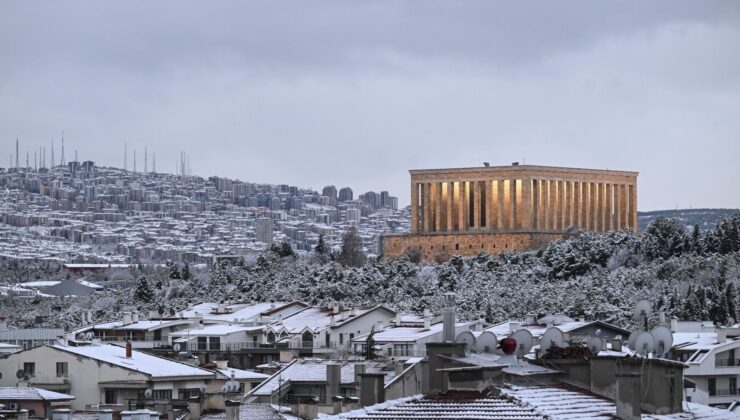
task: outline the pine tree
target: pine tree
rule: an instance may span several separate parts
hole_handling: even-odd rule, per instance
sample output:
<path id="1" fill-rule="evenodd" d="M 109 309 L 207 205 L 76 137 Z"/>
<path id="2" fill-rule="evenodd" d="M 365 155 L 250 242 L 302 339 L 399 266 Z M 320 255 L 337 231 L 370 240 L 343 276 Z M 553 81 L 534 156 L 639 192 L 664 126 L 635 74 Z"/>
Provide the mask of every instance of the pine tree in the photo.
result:
<path id="1" fill-rule="evenodd" d="M 135 288 L 134 297 L 136 301 L 144 303 L 150 303 L 153 301 L 154 295 L 151 289 L 145 276 L 141 276 L 138 280 L 136 290 Z"/>
<path id="2" fill-rule="evenodd" d="M 365 342 L 364 349 L 364 357 L 368 360 L 373 360 L 377 357 L 376 350 L 376 343 L 374 338 L 375 332 L 375 326 L 373 325 Z"/>
<path id="3" fill-rule="evenodd" d="M 191 278 L 191 272 L 190 274 L 189 264 L 186 262 L 183 267 L 181 271 L 181 277 L 182 279 L 187 281 L 188 280 Z"/>
<path id="4" fill-rule="evenodd" d="M 182 279 L 180 271 L 177 265 L 173 263 L 170 269 L 168 276 L 171 279 Z"/>
<path id="5" fill-rule="evenodd" d="M 319 237 L 318 242 L 314 249 L 314 252 L 318 255 L 325 255 L 328 251 L 325 243 L 323 234 L 320 234 Z"/>

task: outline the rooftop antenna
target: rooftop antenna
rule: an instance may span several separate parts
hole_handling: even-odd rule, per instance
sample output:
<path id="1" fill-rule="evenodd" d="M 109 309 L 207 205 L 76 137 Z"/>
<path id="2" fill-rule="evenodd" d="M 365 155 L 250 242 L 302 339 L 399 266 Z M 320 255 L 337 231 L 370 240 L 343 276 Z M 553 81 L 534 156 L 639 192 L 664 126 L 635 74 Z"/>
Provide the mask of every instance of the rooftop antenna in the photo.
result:
<path id="1" fill-rule="evenodd" d="M 38 151 L 34 150 L 34 171 L 37 172 L 38 170 L 38 163 L 37 152 Z"/>
<path id="2" fill-rule="evenodd" d="M 29 160 L 29 153 L 27 150 L 26 164 L 26 168 L 29 168 L 30 167 Z"/>
<path id="3" fill-rule="evenodd" d="M 644 357 L 646 357 L 649 353 L 654 352 L 655 348 L 655 339 L 653 335 L 649 332 L 641 332 L 637 337 L 635 341 L 635 347 L 633 350 Z"/>
<path id="4" fill-rule="evenodd" d="M 50 168 L 53 168 L 55 164 L 55 160 L 54 145 L 54 140 L 52 136 L 51 147 L 51 163 Z"/>
<path id="5" fill-rule="evenodd" d="M 634 319 L 639 322 L 640 327 L 644 326 L 644 331 L 648 331 L 648 319 L 651 314 L 651 306 L 649 301 L 645 300 L 640 300 L 636 305 L 633 314 Z"/>
<path id="6" fill-rule="evenodd" d="M 153 151 L 152 164 L 152 173 L 156 173 L 156 156 L 154 152 Z"/>
<path id="7" fill-rule="evenodd" d="M 43 152 L 42 167 L 46 167 L 46 150 L 44 145 L 43 150 Z"/>
<path id="8" fill-rule="evenodd" d="M 135 173 L 137 172 L 136 157 L 136 149 L 134 145 L 133 150 L 133 173 Z"/>
<path id="9" fill-rule="evenodd" d="M 550 348 L 555 347 L 564 347 L 565 343 L 562 331 L 556 327 L 549 327 L 542 336 L 540 340 L 540 355 L 545 354 Z"/>
<path id="10" fill-rule="evenodd" d="M 78 157 L 78 152 L 76 148 L 75 151 L 75 161 L 78 162 L 79 162 Z"/>
<path id="11" fill-rule="evenodd" d="M 497 337 L 490 331 L 483 331 L 480 336 L 476 339 L 475 348 L 478 353 L 494 353 L 498 345 L 497 341 Z"/>
<path id="12" fill-rule="evenodd" d="M 148 171 L 148 149 L 146 145 L 145 147 L 145 151 L 144 156 L 145 160 L 144 165 L 144 173 L 146 174 Z"/>
<path id="13" fill-rule="evenodd" d="M 127 165 L 127 142 L 125 142 L 124 145 L 124 172 L 126 172 L 128 168 Z"/>
<path id="14" fill-rule="evenodd" d="M 16 169 L 19 168 L 19 141 L 17 137 L 16 142 L 16 148 L 15 161 L 15 165 Z"/>
<path id="15" fill-rule="evenodd" d="M 655 351 L 657 355 L 661 357 L 665 357 L 672 347 L 673 341 L 673 335 L 670 329 L 664 325 L 659 325 L 654 328 L 651 332 L 654 338 L 655 342 Z"/>
<path id="16" fill-rule="evenodd" d="M 528 354 L 531 349 L 533 342 L 533 338 L 531 333 L 528 329 L 521 328 L 513 333 L 510 337 L 516 340 L 517 346 L 515 353 L 517 356 L 522 357 L 527 354 Z"/>
<path id="17" fill-rule="evenodd" d="M 64 148 L 64 131 L 62 130 L 61 149 L 61 158 L 60 163 L 63 167 L 65 165 Z"/>
<path id="18" fill-rule="evenodd" d="M 470 353 L 475 347 L 476 342 L 476 338 L 471 331 L 464 331 L 456 336 L 455 341 L 459 343 L 465 343 L 465 352 Z"/>

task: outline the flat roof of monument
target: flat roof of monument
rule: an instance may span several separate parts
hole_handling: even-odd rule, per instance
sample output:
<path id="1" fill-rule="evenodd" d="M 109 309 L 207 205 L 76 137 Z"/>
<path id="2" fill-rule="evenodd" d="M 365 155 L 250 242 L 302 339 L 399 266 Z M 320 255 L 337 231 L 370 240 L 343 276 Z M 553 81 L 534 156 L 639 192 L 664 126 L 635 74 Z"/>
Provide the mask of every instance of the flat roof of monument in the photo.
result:
<path id="1" fill-rule="evenodd" d="M 449 172 L 456 173 L 476 171 L 488 171 L 492 172 L 511 171 L 520 171 L 524 172 L 528 171 L 539 172 L 563 172 L 583 174 L 590 173 L 597 173 L 619 175 L 637 176 L 640 173 L 636 171 L 631 171 L 604 169 L 580 168 L 533 165 L 518 164 L 514 165 L 488 166 L 453 168 L 423 169 L 412 169 L 408 171 L 412 174 L 443 173 Z"/>

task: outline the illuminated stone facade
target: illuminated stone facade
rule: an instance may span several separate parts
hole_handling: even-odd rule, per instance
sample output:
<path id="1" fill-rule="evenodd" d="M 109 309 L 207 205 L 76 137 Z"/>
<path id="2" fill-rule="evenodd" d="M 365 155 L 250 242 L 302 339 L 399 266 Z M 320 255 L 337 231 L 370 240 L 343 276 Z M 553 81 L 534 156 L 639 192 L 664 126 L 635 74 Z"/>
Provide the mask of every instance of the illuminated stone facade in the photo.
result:
<path id="1" fill-rule="evenodd" d="M 600 232 L 624 229 L 637 230 L 637 172 L 550 167 L 515 164 L 511 166 L 422 170 L 411 170 L 411 235 L 386 235 L 383 243 L 384 255 L 389 256 L 399 255 L 411 248 L 419 249 L 427 260 L 441 254 L 475 255 L 482 250 L 494 254 L 504 250 L 537 248 L 560 236 L 568 229 L 586 230 Z"/>

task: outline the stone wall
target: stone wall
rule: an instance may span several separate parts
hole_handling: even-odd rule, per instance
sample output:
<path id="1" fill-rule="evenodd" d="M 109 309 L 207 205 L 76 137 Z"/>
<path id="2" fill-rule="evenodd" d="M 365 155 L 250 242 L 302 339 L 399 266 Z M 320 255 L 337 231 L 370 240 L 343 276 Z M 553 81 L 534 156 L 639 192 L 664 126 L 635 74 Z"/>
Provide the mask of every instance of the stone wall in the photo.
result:
<path id="1" fill-rule="evenodd" d="M 562 234 L 558 233 L 528 232 L 510 232 L 506 233 L 488 233 L 432 234 L 388 235 L 383 237 L 383 256 L 388 257 L 402 256 L 407 249 L 416 249 L 420 251 L 423 259 L 428 261 L 445 260 L 454 255 L 473 256 L 483 252 L 493 255 L 503 252 L 538 249 L 546 247 L 551 241 L 562 238 Z"/>

